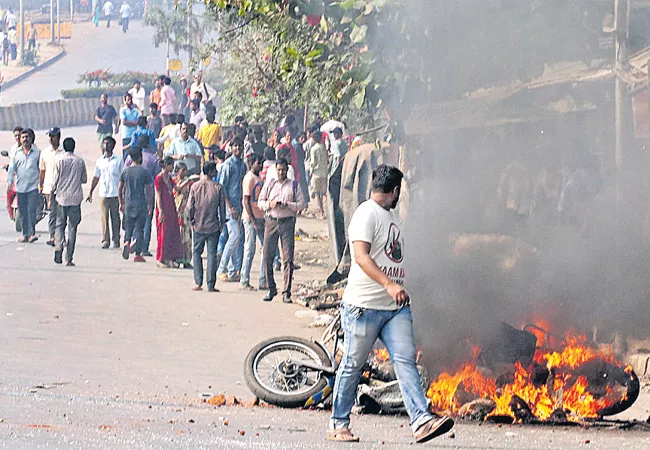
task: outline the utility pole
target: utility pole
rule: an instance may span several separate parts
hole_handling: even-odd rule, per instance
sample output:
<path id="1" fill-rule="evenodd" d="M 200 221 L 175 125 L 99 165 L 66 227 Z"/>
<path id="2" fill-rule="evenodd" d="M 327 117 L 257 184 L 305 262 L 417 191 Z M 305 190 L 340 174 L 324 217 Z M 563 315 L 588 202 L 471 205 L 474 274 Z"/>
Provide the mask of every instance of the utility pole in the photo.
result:
<path id="1" fill-rule="evenodd" d="M 54 0 L 50 0 L 50 24 L 51 38 L 51 42 L 54 43 L 55 39 L 55 35 L 54 14 Z"/>
<path id="2" fill-rule="evenodd" d="M 57 13 L 56 11 L 57 21 L 57 41 L 58 45 L 60 45 L 61 35 L 61 31 L 60 12 L 60 0 L 56 0 L 56 5 Z"/>
<path id="3" fill-rule="evenodd" d="M 24 61 L 25 43 L 25 29 L 24 12 L 25 14 L 24 7 L 24 0 L 20 0 L 19 4 L 20 24 L 20 57 L 21 61 Z"/>
<path id="4" fill-rule="evenodd" d="M 628 100 L 625 90 L 625 84 L 618 75 L 615 78 L 615 131 L 616 135 L 615 142 L 615 157 L 619 183 L 617 187 L 617 196 L 620 198 L 621 193 L 620 184 L 623 180 L 619 173 L 627 167 L 626 141 L 624 137 L 626 120 L 629 119 L 626 107 Z M 629 32 L 629 24 L 631 0 L 615 0 L 615 6 L 616 42 L 615 46 L 616 52 L 615 73 L 622 73 L 628 68 L 629 62 L 629 50 L 628 46 Z"/>
<path id="5" fill-rule="evenodd" d="M 74 0 L 70 0 L 70 19 L 71 25 L 72 25 L 74 13 Z"/>
<path id="6" fill-rule="evenodd" d="M 192 0 L 187 0 L 187 10 L 188 8 L 187 17 L 187 39 L 186 44 L 187 42 L 188 60 L 188 65 L 187 67 L 189 72 L 191 68 L 191 61 L 193 56 L 192 45 L 191 31 L 192 13 Z"/>

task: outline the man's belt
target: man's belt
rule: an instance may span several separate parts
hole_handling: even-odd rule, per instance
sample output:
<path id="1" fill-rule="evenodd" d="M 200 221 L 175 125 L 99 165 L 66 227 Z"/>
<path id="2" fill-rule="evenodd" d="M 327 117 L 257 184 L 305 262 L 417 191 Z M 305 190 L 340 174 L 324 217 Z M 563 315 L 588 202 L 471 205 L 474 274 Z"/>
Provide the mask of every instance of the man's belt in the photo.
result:
<path id="1" fill-rule="evenodd" d="M 269 220 L 275 221 L 280 223 L 289 222 L 287 221 L 295 220 L 295 216 L 291 216 L 282 218 L 278 218 L 268 215 L 265 218 Z"/>

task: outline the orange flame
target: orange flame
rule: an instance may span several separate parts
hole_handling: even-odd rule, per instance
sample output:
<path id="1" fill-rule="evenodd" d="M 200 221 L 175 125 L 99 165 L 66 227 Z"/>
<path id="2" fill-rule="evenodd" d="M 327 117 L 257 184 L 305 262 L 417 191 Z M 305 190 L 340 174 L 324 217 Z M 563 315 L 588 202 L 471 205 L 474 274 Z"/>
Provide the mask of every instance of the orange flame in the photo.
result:
<path id="1" fill-rule="evenodd" d="M 390 358 L 389 352 L 386 348 L 382 348 L 378 349 L 374 348 L 373 351 L 375 358 L 381 362 L 385 362 L 389 360 Z"/>
<path id="2" fill-rule="evenodd" d="M 542 385 L 533 384 L 532 367 L 528 370 L 518 363 L 514 364 L 514 380 L 503 386 L 497 386 L 496 380 L 482 373 L 476 363 L 479 349 L 475 348 L 472 362 L 466 363 L 454 374 L 444 373 L 431 383 L 427 395 L 431 400 L 433 410 L 441 412 L 458 413 L 463 403 L 479 398 L 490 399 L 497 405 L 490 415 L 508 416 L 516 419 L 512 409 L 513 399 L 516 397 L 525 403 L 534 417 L 542 421 L 550 418 L 555 411 L 566 411 L 568 420 L 578 420 L 582 418 L 596 418 L 600 410 L 622 399 L 615 397 L 608 386 L 605 395 L 598 398 L 588 391 L 588 381 L 583 377 L 576 378 L 571 374 L 572 370 L 586 363 L 597 359 L 612 363 L 617 363 L 613 355 L 604 353 L 587 346 L 587 338 L 568 332 L 563 347 L 557 351 L 542 353 L 538 351 L 534 361 L 538 364 L 545 365 L 550 372 L 549 381 Z"/>

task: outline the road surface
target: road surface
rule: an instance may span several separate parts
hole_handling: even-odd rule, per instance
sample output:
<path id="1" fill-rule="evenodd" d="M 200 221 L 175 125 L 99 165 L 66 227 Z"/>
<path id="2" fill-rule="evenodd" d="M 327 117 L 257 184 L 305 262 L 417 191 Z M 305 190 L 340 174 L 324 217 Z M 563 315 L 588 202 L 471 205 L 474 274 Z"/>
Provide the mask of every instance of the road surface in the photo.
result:
<path id="1" fill-rule="evenodd" d="M 73 24 L 73 39 L 62 41 L 68 54 L 50 66 L 33 74 L 23 82 L 3 91 L 0 97 L 0 105 L 6 106 L 15 103 L 20 103 L 56 100 L 61 98 L 60 90 L 80 87 L 76 82 L 78 74 L 95 69 L 110 68 L 113 72 L 140 71 L 165 73 L 166 53 L 164 47 L 155 48 L 152 42 L 153 28 L 144 27 L 141 20 L 130 22 L 130 30 L 124 34 L 116 22 L 108 29 L 103 26 L 95 28 L 91 21 Z"/>

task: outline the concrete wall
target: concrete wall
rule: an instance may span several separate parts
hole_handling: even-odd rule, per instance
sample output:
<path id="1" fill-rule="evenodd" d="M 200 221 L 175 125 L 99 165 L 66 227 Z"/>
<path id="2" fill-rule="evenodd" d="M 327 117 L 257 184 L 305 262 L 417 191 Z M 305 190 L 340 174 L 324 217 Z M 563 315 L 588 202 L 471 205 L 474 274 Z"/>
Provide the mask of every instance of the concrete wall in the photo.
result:
<path id="1" fill-rule="evenodd" d="M 38 130 L 48 129 L 53 126 L 65 127 L 95 124 L 94 117 L 96 109 L 99 105 L 99 99 L 91 98 L 81 98 L 79 99 L 61 100 L 46 102 L 17 104 L 6 107 L 0 107 L 0 130 L 11 130 L 18 125 Z"/>

